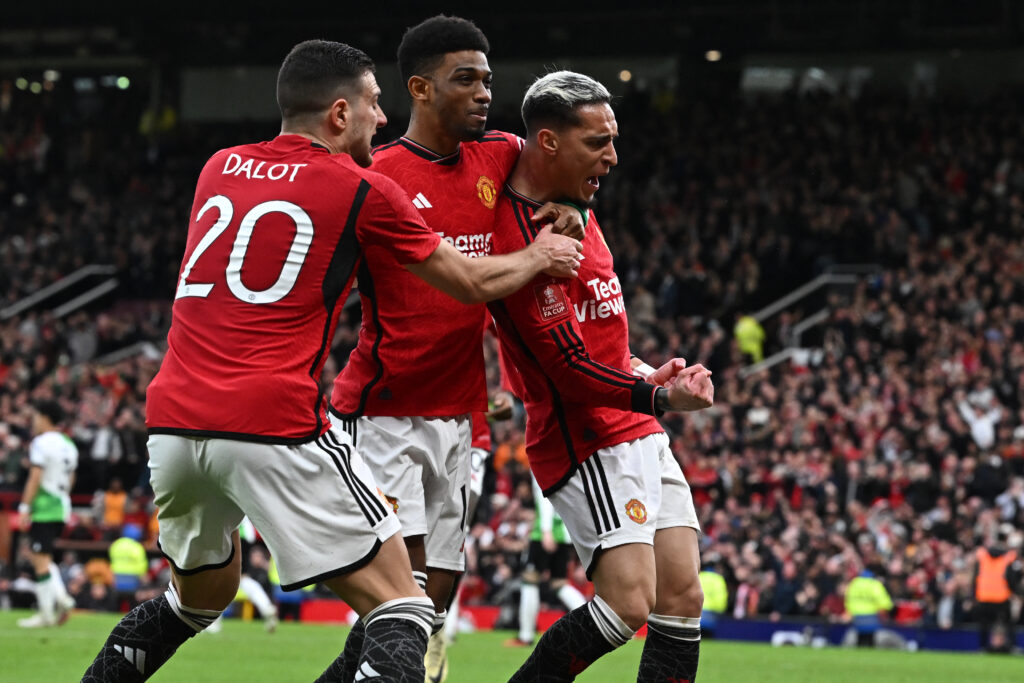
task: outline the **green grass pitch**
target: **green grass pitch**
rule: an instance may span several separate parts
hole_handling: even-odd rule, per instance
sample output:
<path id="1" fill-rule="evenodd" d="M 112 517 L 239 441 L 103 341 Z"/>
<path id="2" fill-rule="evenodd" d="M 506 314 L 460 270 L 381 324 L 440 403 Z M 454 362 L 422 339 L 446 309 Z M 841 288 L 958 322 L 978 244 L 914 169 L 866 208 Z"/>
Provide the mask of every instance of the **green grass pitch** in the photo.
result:
<path id="1" fill-rule="evenodd" d="M 702 645 L 699 683 L 769 682 L 892 683 L 918 681 L 954 681 L 986 683 L 1019 683 L 1024 680 L 1024 658 L 981 654 L 913 653 L 833 649 L 773 648 L 765 645 L 710 641 Z M 264 633 L 261 623 L 230 619 L 219 634 L 202 634 L 185 645 L 151 680 L 159 682 L 235 682 L 268 681 L 284 683 L 313 681 L 341 649 L 347 629 L 339 626 L 283 623 L 275 634 Z M 23 611 L 0 612 L 0 680 L 20 683 L 77 681 L 119 617 L 115 615 L 76 613 L 63 628 L 30 630 L 17 628 L 16 620 L 30 613 Z M 504 682 L 528 654 L 526 649 L 502 647 L 511 632 L 484 632 L 464 635 L 449 649 L 450 665 L 449 683 Z M 576 680 L 593 683 L 614 683 L 634 681 L 643 641 L 634 641 L 596 663 Z"/>

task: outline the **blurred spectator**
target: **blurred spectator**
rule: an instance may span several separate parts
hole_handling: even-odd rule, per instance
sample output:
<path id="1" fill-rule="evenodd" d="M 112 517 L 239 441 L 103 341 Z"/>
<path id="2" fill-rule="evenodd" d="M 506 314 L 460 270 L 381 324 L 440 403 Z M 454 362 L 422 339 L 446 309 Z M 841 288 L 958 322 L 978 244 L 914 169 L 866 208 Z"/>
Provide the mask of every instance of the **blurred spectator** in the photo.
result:
<path id="1" fill-rule="evenodd" d="M 764 349 L 765 331 L 757 320 L 749 314 L 738 314 L 734 329 L 734 335 L 740 351 L 745 355 L 750 363 L 758 363 L 764 360 Z"/>
<path id="2" fill-rule="evenodd" d="M 850 581 L 845 590 L 845 610 L 850 617 L 857 636 L 857 646 L 862 647 L 875 645 L 876 635 L 881 627 L 883 613 L 887 614 L 894 606 L 886 587 L 871 570 L 865 569 Z"/>
<path id="3" fill-rule="evenodd" d="M 105 533 L 112 532 L 118 532 L 125 523 L 125 513 L 128 497 L 119 478 L 112 478 L 107 489 L 94 497 L 94 506 L 99 508 L 102 521 L 102 528 Z"/>
<path id="4" fill-rule="evenodd" d="M 1001 530 L 997 535 L 994 543 L 977 549 L 975 556 L 976 565 L 974 586 L 981 645 L 987 652 L 997 651 L 1008 652 L 1014 648 L 1016 640 L 1014 622 L 1011 606 L 1011 598 L 1018 587 L 1021 576 L 1021 566 L 1016 552 L 1007 548 L 1007 534 Z"/>
<path id="5" fill-rule="evenodd" d="M 137 525 L 126 525 L 122 531 L 122 535 L 111 543 L 109 550 L 110 562 L 110 568 L 114 578 L 114 587 L 119 596 L 126 596 L 132 594 L 141 587 L 148 570 L 149 564 L 145 548 L 140 541 L 142 537 L 142 531 Z"/>
<path id="6" fill-rule="evenodd" d="M 718 619 L 724 614 L 728 606 L 729 597 L 726 583 L 720 572 L 720 568 L 714 565 L 704 567 L 698 576 L 704 595 L 704 601 L 701 619 L 701 636 L 707 638 L 714 638 Z"/>

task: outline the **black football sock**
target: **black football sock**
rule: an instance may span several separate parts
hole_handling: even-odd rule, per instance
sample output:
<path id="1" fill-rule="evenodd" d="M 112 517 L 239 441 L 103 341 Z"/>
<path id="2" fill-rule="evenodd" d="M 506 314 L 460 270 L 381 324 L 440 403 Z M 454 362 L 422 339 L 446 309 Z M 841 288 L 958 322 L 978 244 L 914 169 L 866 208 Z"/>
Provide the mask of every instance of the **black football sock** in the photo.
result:
<path id="1" fill-rule="evenodd" d="M 566 614 L 553 624 L 544 634 L 527 660 L 512 677 L 508 683 L 557 683 L 571 681 L 594 661 L 629 641 L 634 633 L 598 595 L 593 600 Z"/>
<path id="2" fill-rule="evenodd" d="M 173 655 L 180 645 L 205 628 L 220 615 L 219 611 L 194 609 L 182 606 L 173 586 L 163 595 L 140 604 L 130 611 L 115 627 L 92 664 L 82 677 L 82 683 L 133 683 L 146 680 Z"/>
<path id="3" fill-rule="evenodd" d="M 426 598 L 401 598 L 384 603 L 365 615 L 360 621 L 364 626 L 362 649 L 353 678 L 341 679 L 343 672 L 337 660 L 317 679 L 317 683 L 339 683 L 363 678 L 400 683 L 422 683 L 425 677 L 424 658 L 428 637 L 433 623 L 434 609 L 432 602 Z M 346 656 L 350 646 L 347 641 L 345 649 L 339 659 Z"/>
<path id="4" fill-rule="evenodd" d="M 695 683 L 697 674 L 700 643 L 700 619 L 651 614 L 648 619 L 648 633 L 639 666 L 638 683 L 664 683 L 668 681 L 683 683 Z"/>
<path id="5" fill-rule="evenodd" d="M 316 683 L 325 683 L 329 681 L 337 681 L 341 683 L 352 683 L 358 668 L 359 660 L 363 646 L 365 634 L 365 627 L 364 622 L 360 617 L 352 627 L 345 642 L 342 652 L 339 656 L 317 680 Z"/>

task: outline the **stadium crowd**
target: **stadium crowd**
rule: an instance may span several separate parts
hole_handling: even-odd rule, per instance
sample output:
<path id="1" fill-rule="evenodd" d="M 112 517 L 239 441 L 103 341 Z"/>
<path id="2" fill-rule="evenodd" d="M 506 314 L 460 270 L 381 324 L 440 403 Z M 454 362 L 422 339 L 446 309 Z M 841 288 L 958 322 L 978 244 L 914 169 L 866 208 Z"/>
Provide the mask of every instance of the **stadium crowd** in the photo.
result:
<path id="1" fill-rule="evenodd" d="M 1024 521 L 1024 252 L 1024 111 L 1008 95 L 979 103 L 817 95 L 677 103 L 670 94 L 634 91 L 619 102 L 620 163 L 599 194 L 597 211 L 616 261 L 633 329 L 633 351 L 654 366 L 676 355 L 713 369 L 717 403 L 704 413 L 665 418 L 701 516 L 704 562 L 724 574 L 731 589 L 730 612 L 737 617 L 800 615 L 841 618 L 843 586 L 865 567 L 874 571 L 894 596 L 897 620 L 951 627 L 973 619 L 971 554 L 1001 527 L 1019 548 Z M 185 125 L 138 126 L 141 102 L 113 92 L 96 94 L 103 106 L 73 100 L 82 125 L 66 126 L 62 95 L 8 93 L 1 100 L 0 173 L 0 309 L 88 263 L 114 264 L 123 283 L 113 306 L 60 319 L 36 310 L 0 320 L 0 492 L 17 493 L 24 474 L 31 399 L 58 398 L 72 418 L 67 426 L 82 454 L 75 492 L 84 498 L 122 482 L 134 521 L 148 529 L 144 390 L 159 365 L 159 354 L 141 354 L 106 365 L 94 359 L 136 341 L 162 342 L 183 244 L 192 183 L 207 153 L 230 142 L 233 132 Z M 495 423 L 495 455 L 486 497 L 472 531 L 467 601 L 502 601 L 513 589 L 533 517 L 520 423 Z M 749 376 L 732 332 L 733 323 L 838 263 L 878 264 L 857 286 L 828 294 L 829 319 L 809 334 L 818 350 Z M 767 354 L 785 347 L 804 312 L 805 302 L 765 322 Z M 121 529 L 82 509 L 73 536 L 112 541 Z M 333 374 L 354 344 L 358 315 L 347 315 L 334 350 Z M 78 585 L 80 605 L 107 603 L 84 582 Z"/>

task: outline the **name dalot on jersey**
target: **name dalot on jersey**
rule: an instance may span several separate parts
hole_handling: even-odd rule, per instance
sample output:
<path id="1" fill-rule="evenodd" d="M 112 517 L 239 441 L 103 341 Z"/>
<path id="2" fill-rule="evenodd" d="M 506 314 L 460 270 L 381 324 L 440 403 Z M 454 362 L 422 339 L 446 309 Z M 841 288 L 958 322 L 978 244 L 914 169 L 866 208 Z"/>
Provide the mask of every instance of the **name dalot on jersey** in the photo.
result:
<path id="1" fill-rule="evenodd" d="M 470 258 L 482 257 L 490 254 L 491 250 L 493 233 L 482 233 L 466 235 L 462 235 L 455 237 L 448 236 L 443 233 L 437 233 L 440 237 L 458 249 L 461 253 Z"/>
<path id="2" fill-rule="evenodd" d="M 548 283 L 547 284 L 539 285 L 534 288 L 535 295 L 542 319 L 547 320 L 563 316 L 568 313 L 568 307 L 564 293 L 559 285 Z"/>
<path id="3" fill-rule="evenodd" d="M 235 153 L 230 153 L 227 158 L 222 173 L 226 175 L 243 176 L 249 179 L 266 180 L 275 181 L 285 179 L 289 182 L 294 182 L 296 175 L 300 169 L 308 164 L 295 164 L 281 163 L 269 164 L 265 161 L 257 161 L 249 157 L 243 161 L 243 157 Z"/>
<path id="4" fill-rule="evenodd" d="M 573 304 L 574 311 L 578 322 L 589 320 L 603 319 L 622 314 L 625 309 L 619 277 L 615 276 L 610 280 L 606 281 L 599 278 L 595 278 L 587 281 L 586 286 L 593 294 L 593 298 L 585 300 L 578 304 Z"/>

